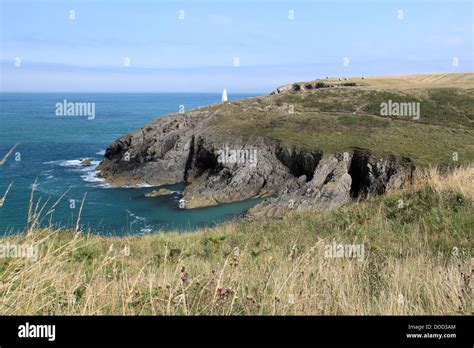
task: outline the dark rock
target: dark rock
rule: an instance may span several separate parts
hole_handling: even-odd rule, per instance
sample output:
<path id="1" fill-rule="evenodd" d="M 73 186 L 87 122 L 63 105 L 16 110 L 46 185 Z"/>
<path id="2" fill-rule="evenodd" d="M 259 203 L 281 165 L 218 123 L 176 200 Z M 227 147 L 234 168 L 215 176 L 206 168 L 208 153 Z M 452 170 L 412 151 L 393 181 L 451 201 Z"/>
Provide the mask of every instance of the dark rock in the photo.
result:
<path id="1" fill-rule="evenodd" d="M 92 166 L 92 163 L 93 159 L 83 159 L 80 164 L 83 166 Z"/>
<path id="2" fill-rule="evenodd" d="M 165 188 L 161 188 L 163 189 L 155 190 L 154 190 L 145 194 L 145 197 L 155 197 L 167 195 L 173 194 L 173 191 L 170 190 Z"/>
<path id="3" fill-rule="evenodd" d="M 249 211 L 250 215 L 278 217 L 291 210 L 315 210 L 336 207 L 355 199 L 360 199 L 375 194 L 382 194 L 391 188 L 398 188 L 410 182 L 414 168 L 408 159 L 391 156 L 387 158 L 376 158 L 370 152 L 362 150 L 349 150 L 344 156 L 340 154 L 327 154 L 323 156 L 323 152 L 283 147 L 280 143 L 265 137 L 241 137 L 225 133 L 214 127 L 213 121 L 220 113 L 220 109 L 168 115 L 159 119 L 117 140 L 108 147 L 104 158 L 98 168 L 101 176 L 111 183 L 120 186 L 140 183 L 159 184 L 187 183 L 183 196 L 187 208 L 207 206 L 259 197 L 270 197 Z"/>

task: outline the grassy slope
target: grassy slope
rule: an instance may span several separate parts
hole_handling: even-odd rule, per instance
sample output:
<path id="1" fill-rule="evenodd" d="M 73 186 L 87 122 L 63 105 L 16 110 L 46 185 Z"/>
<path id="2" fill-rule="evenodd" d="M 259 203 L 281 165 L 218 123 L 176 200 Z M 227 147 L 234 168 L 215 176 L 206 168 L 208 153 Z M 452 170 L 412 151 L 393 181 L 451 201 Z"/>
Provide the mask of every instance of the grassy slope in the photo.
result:
<path id="1" fill-rule="evenodd" d="M 354 148 L 362 148 L 369 149 L 380 155 L 394 154 L 411 157 L 418 165 L 437 164 L 449 165 L 473 163 L 474 157 L 474 74 L 448 74 L 444 75 L 410 75 L 399 77 L 367 78 L 368 79 L 353 78 L 343 83 L 355 82 L 361 86 L 300 91 L 294 91 L 215 106 L 223 111 L 215 124 L 222 132 L 237 133 L 248 135 L 265 135 L 283 141 L 286 145 L 322 150 L 329 153 L 345 151 Z M 390 99 L 395 102 L 420 102 L 421 116 L 417 121 L 404 117 L 379 117 L 380 102 L 386 102 Z M 458 152 L 458 163 L 453 162 L 453 152 Z M 332 80 L 321 80 L 325 83 L 340 83 Z M 294 107 L 294 113 L 289 114 L 290 106 Z"/>
<path id="2" fill-rule="evenodd" d="M 38 243 L 42 255 L 36 263 L 17 258 L 0 259 L 0 313 L 8 314 L 323 314 L 469 314 L 473 310 L 470 277 L 471 236 L 473 228 L 474 168 L 458 169 L 446 179 L 433 171 L 428 175 L 418 178 L 414 187 L 329 212 L 317 214 L 294 214 L 281 221 L 237 221 L 196 233 L 183 234 L 173 233 L 123 238 L 84 236 L 74 240 L 69 232 L 39 231 L 28 236 L 10 237 L 2 242 Z M 365 244 L 365 257 L 363 261 L 345 258 L 326 258 L 324 247 L 334 241 L 345 244 Z M 130 255 L 126 256 L 121 250 L 129 245 Z M 401 198 L 404 207 L 398 207 Z"/>

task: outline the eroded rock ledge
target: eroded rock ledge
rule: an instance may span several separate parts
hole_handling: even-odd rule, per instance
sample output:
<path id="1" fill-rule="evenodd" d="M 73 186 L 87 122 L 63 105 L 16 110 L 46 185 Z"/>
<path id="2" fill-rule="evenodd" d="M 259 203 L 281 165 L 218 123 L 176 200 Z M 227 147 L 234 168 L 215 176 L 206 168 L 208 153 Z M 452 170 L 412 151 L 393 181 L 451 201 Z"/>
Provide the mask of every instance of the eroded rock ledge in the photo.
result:
<path id="1" fill-rule="evenodd" d="M 336 207 L 357 198 L 373 194 L 381 194 L 390 188 L 399 188 L 411 181 L 414 169 L 409 159 L 392 156 L 385 158 L 376 158 L 367 150 L 349 149 L 344 153 L 326 154 L 320 151 L 289 148 L 272 139 L 264 137 L 243 137 L 221 132 L 213 126 L 212 120 L 220 113 L 219 109 L 174 114 L 161 118 L 117 140 L 109 146 L 98 168 L 101 176 L 114 185 L 133 185 L 138 183 L 165 184 L 184 182 L 188 184 L 184 192 L 187 209 L 245 200 L 257 197 L 269 197 L 260 204 L 251 209 L 249 213 L 255 216 L 279 217 L 289 210 L 314 210 Z M 222 152 L 226 149 L 256 151 L 257 161 L 223 161 Z"/>

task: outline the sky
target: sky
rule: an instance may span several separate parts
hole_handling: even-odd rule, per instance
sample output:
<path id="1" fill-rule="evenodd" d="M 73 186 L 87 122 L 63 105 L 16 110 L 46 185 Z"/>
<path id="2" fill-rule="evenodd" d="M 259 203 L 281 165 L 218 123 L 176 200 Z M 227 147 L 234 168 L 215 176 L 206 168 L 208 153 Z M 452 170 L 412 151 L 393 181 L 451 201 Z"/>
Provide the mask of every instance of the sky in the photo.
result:
<path id="1" fill-rule="evenodd" d="M 421 73 L 474 72 L 474 1 L 452 0 L 409 0 L 405 1 L 373 0 L 292 1 L 264 0 L 219 1 L 215 0 L 162 1 L 128 0 L 117 1 L 83 0 L 0 0 L 1 23 L 0 52 L 0 92 L 220 92 L 224 87 L 230 92 L 268 92 L 283 84 L 332 76 L 363 76 Z"/>

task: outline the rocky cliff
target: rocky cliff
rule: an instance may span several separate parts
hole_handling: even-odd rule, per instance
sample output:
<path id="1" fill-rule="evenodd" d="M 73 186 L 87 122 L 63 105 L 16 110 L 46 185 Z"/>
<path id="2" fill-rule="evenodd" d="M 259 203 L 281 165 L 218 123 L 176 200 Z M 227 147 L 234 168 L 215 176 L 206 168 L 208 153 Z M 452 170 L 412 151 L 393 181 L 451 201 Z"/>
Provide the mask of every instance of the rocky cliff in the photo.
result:
<path id="1" fill-rule="evenodd" d="M 99 167 L 100 175 L 114 185 L 132 185 L 140 183 L 158 184 L 187 183 L 184 196 L 187 208 L 200 207 L 244 200 L 257 197 L 269 197 L 249 212 L 254 215 L 277 217 L 290 210 L 308 210 L 335 207 L 354 199 L 372 194 L 382 194 L 390 187 L 398 188 L 410 182 L 414 167 L 409 159 L 397 156 L 376 157 L 368 150 L 351 149 L 336 153 L 326 153 L 318 149 L 312 150 L 287 146 L 272 137 L 233 134 L 219 129 L 215 122 L 222 110 L 219 106 L 211 108 L 163 117 L 117 140 L 109 146 Z"/>
<path id="2" fill-rule="evenodd" d="M 431 164 L 454 165 L 473 162 L 474 156 L 473 106 L 474 102 L 474 74 L 446 74 L 442 75 L 411 75 L 394 77 L 340 78 L 295 83 L 280 87 L 270 95 L 212 105 L 185 113 L 172 114 L 158 119 L 140 129 L 122 137 L 110 145 L 99 167 L 100 175 L 114 185 L 187 183 L 184 196 L 187 208 L 207 206 L 265 196 L 264 201 L 250 210 L 251 215 L 280 216 L 290 210 L 315 210 L 333 207 L 374 194 L 382 194 L 388 189 L 410 184 L 415 166 Z M 382 115 L 379 108 L 388 101 L 421 105 L 419 117 L 404 115 L 395 117 Z"/>

